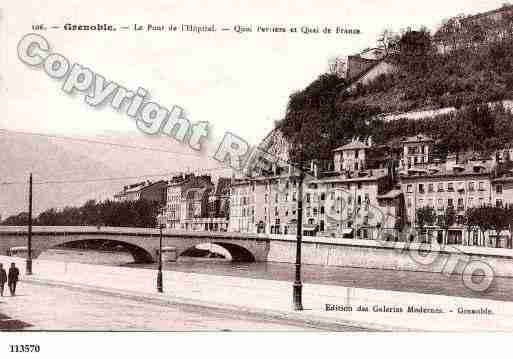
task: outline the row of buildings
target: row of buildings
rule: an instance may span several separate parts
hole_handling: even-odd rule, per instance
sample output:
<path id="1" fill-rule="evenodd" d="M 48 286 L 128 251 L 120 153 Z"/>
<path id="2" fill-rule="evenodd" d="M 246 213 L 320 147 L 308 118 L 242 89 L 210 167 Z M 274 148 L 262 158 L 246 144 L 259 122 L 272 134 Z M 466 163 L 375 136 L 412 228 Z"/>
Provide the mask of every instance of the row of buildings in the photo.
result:
<path id="1" fill-rule="evenodd" d="M 159 203 L 167 228 L 200 231 L 226 231 L 228 227 L 229 212 L 230 178 L 220 178 L 214 183 L 210 175 L 196 175 L 191 173 L 175 176 L 169 180 L 161 180 L 156 182 L 146 181 L 126 186 L 113 196 L 116 201 L 133 201 L 141 199 Z"/>
<path id="2" fill-rule="evenodd" d="M 508 171 L 498 174 L 497 169 L 499 164 L 513 157 L 509 150 L 488 157 L 467 155 L 450 156 L 443 163 L 433 158 L 434 139 L 419 133 L 415 136 L 403 138 L 399 152 L 383 146 L 375 146 L 369 138 L 365 142 L 355 138 L 349 143 L 334 150 L 332 163 L 327 171 L 320 171 L 313 162 L 310 174 L 303 183 L 303 235 L 376 239 L 378 234 L 387 230 L 391 237 L 397 237 L 400 230 L 407 226 L 415 226 L 418 208 L 430 206 L 441 216 L 449 206 L 455 210 L 457 220 L 446 236 L 449 243 L 468 243 L 462 218 L 468 208 L 488 204 L 500 206 L 513 201 L 513 173 Z M 209 175 L 186 174 L 174 177 L 167 181 L 143 182 L 128 186 L 114 196 L 116 200 L 136 200 L 142 198 L 160 202 L 167 228 L 194 231 L 222 231 L 292 235 L 297 234 L 299 183 L 298 172 L 291 167 L 279 168 L 275 166 L 272 173 L 255 173 L 216 179 L 215 183 Z M 429 230 L 431 235 L 440 237 L 443 231 L 435 226 Z"/>
<path id="3" fill-rule="evenodd" d="M 469 244 L 469 239 L 465 235 L 463 217 L 467 208 L 488 204 L 501 206 L 507 203 L 513 203 L 513 173 L 507 171 L 500 174 L 496 171 L 499 164 L 513 155 L 509 150 L 489 156 L 475 155 L 455 155 L 442 162 L 433 158 L 434 139 L 422 134 L 402 139 L 400 154 L 385 146 L 373 146 L 371 142 L 355 140 L 333 151 L 333 163 L 329 171 L 319 172 L 304 184 L 303 227 L 305 235 L 346 237 L 376 240 L 378 232 L 389 231 L 391 237 L 397 237 L 399 231 L 407 225 L 415 227 L 418 209 L 427 206 L 433 207 L 437 215 L 442 215 L 448 207 L 454 208 L 457 221 L 449 230 L 446 239 L 448 243 Z M 263 232 L 273 234 L 295 234 L 297 226 L 297 175 L 286 171 L 287 175 L 245 177 L 232 180 L 231 189 L 229 230 L 237 232 Z M 443 237 L 442 229 L 435 226 L 429 229 L 430 236 Z"/>

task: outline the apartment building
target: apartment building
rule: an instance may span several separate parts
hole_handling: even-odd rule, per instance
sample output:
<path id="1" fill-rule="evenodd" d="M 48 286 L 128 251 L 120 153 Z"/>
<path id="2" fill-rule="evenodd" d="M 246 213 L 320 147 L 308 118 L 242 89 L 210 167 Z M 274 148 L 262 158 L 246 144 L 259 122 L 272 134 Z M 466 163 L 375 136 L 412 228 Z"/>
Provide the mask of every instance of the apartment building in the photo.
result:
<path id="1" fill-rule="evenodd" d="M 431 157 L 434 140 L 428 136 L 423 134 L 419 134 L 415 136 L 407 137 L 403 138 L 401 142 L 403 155 L 401 161 L 401 168 L 422 167 L 433 161 Z"/>
<path id="2" fill-rule="evenodd" d="M 492 184 L 493 164 L 489 159 L 462 164 L 450 162 L 437 166 L 431 166 L 426 169 L 411 169 L 406 173 L 402 173 L 400 177 L 401 189 L 405 196 L 407 221 L 411 226 L 415 225 L 418 209 L 427 206 L 434 208 L 437 215 L 443 215 L 448 207 L 452 208 L 455 212 L 456 222 L 448 232 L 448 243 L 462 244 L 464 237 L 463 227 L 465 211 L 470 207 L 475 207 L 491 203 L 494 184 Z M 433 234 L 440 238 L 442 234 L 440 228 L 436 228 Z"/>
<path id="3" fill-rule="evenodd" d="M 167 181 L 162 180 L 155 182 L 149 180 L 133 184 L 124 186 L 123 190 L 115 194 L 114 195 L 114 201 L 136 201 L 140 199 L 144 199 L 150 201 L 154 201 L 159 203 L 163 205 L 166 203 L 167 191 Z"/>
<path id="4" fill-rule="evenodd" d="M 188 175 L 174 177 L 170 182 L 167 192 L 166 219 L 168 228 L 195 231 L 226 231 L 228 226 L 227 212 L 229 207 L 229 179 L 224 178 L 220 178 L 216 185 L 212 182 L 211 177 L 207 175 L 197 176 L 193 174 L 186 174 Z"/>

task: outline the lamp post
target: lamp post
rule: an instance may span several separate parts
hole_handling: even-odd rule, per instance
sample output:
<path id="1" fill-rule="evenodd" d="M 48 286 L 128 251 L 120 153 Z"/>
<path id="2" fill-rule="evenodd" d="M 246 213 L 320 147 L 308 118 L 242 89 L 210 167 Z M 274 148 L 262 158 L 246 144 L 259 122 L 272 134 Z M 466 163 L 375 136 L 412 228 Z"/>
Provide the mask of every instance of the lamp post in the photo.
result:
<path id="1" fill-rule="evenodd" d="M 163 226 L 164 216 L 161 212 L 157 217 L 159 228 L 159 254 L 158 263 L 157 284 L 157 291 L 161 293 L 163 292 L 163 285 L 162 264 L 162 248 Z"/>
<path id="2" fill-rule="evenodd" d="M 299 311 L 303 310 L 302 299 L 302 293 L 301 270 L 301 256 L 302 234 L 302 212 L 303 186 L 304 174 L 303 170 L 299 168 L 298 199 L 297 223 L 296 248 L 295 278 L 293 285 L 293 306 L 294 310 Z"/>
<path id="3" fill-rule="evenodd" d="M 32 275 L 32 187 L 33 183 L 32 178 L 32 173 L 30 173 L 29 182 L 29 203 L 28 226 L 28 242 L 27 249 L 26 270 L 26 274 L 28 275 Z"/>

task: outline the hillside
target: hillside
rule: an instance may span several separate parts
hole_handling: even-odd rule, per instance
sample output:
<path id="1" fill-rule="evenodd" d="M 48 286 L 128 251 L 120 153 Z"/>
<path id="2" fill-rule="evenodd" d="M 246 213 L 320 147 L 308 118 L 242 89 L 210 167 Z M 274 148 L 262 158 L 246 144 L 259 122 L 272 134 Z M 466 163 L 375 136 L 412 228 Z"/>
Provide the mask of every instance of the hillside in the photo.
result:
<path id="1" fill-rule="evenodd" d="M 513 88 L 513 38 L 506 37 L 475 46 L 460 48 L 450 52 L 444 53 L 437 52 L 430 44 L 430 51 L 417 56 L 409 56 L 401 52 L 391 55 L 391 59 L 397 64 L 397 72 L 380 76 L 370 83 L 360 87 L 348 97 L 342 92 L 337 101 L 348 103 L 378 106 L 383 113 L 399 111 L 404 112 L 412 110 L 424 110 L 448 107 L 459 107 L 477 103 L 491 102 L 512 98 Z"/>
<path id="2" fill-rule="evenodd" d="M 511 143 L 513 115 L 505 108 L 487 109 L 484 104 L 513 98 L 513 43 L 513 35 L 506 35 L 486 41 L 466 43 L 446 52 L 438 52 L 429 32 L 425 31 L 408 31 L 399 39 L 396 47 L 386 58 L 387 62 L 394 64 L 394 71 L 382 74 L 364 84 L 359 83 L 352 91 L 346 90 L 359 79 L 349 81 L 332 74 L 323 74 L 304 89 L 291 95 L 285 118 L 277 124 L 286 138 L 291 142 L 305 143 L 306 159 L 330 159 L 331 150 L 357 136 L 365 138 L 371 136 L 376 144 L 388 144 L 403 136 L 413 135 L 417 132 L 425 132 L 436 139 L 442 146 L 443 156 L 449 151 L 493 151 Z M 433 118 L 423 118 L 412 121 L 405 120 L 385 122 L 380 115 L 399 112 L 432 110 L 450 107 L 457 108 L 456 112 Z"/>

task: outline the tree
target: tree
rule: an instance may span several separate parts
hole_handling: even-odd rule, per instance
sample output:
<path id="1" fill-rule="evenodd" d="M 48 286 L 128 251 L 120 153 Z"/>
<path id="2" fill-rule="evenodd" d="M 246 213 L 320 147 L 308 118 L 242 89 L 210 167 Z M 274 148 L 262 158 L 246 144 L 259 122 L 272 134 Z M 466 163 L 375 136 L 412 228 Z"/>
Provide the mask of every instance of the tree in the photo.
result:
<path id="1" fill-rule="evenodd" d="M 28 216 L 29 218 L 28 212 L 21 212 L 21 213 L 7 217 L 2 223 L 2 225 L 20 226 L 24 226 L 28 224 Z"/>
<path id="2" fill-rule="evenodd" d="M 442 244 L 447 244 L 448 230 L 456 221 L 456 214 L 454 210 L 451 206 L 448 206 L 445 210 L 443 214 L 438 216 L 437 221 L 438 226 L 444 230 L 445 234 L 445 235 L 442 239 Z"/>
<path id="3" fill-rule="evenodd" d="M 513 204 L 509 204 L 506 208 L 506 216 L 508 227 L 509 234 L 508 238 L 508 242 L 507 247 L 511 249 L 512 247 L 513 249 L 512 231 L 513 229 Z"/>
<path id="4" fill-rule="evenodd" d="M 470 238 L 471 232 L 473 232 L 479 230 L 478 222 L 477 218 L 478 214 L 478 209 L 474 207 L 468 207 L 465 213 L 464 220 L 464 224 L 467 229 L 467 244 L 470 245 Z M 473 238 L 472 245 L 478 245 L 476 244 Z"/>
<path id="5" fill-rule="evenodd" d="M 387 29 L 382 30 L 378 38 L 377 42 L 379 47 L 383 48 L 384 52 L 385 50 L 385 55 L 387 55 L 391 53 L 397 46 L 400 40 L 400 36 L 389 28 L 385 28 Z"/>
<path id="6" fill-rule="evenodd" d="M 427 29 L 424 28 L 419 31 L 408 31 L 402 35 L 399 41 L 399 61 L 405 66 L 407 71 L 418 73 L 425 73 L 428 65 L 429 56 L 432 52 L 432 46 L 431 37 Z"/>
<path id="7" fill-rule="evenodd" d="M 477 226 L 480 230 L 482 235 L 482 244 L 486 247 L 486 233 L 494 228 L 489 214 L 492 207 L 489 205 L 483 205 L 475 209 L 474 216 L 474 220 Z"/>
<path id="8" fill-rule="evenodd" d="M 425 225 L 429 225 L 430 226 L 434 224 L 436 220 L 436 214 L 435 210 L 431 207 L 430 206 L 427 206 L 420 208 L 417 210 L 416 219 L 416 223 L 417 225 L 420 229 L 420 233 L 423 234 Z"/>
<path id="9" fill-rule="evenodd" d="M 502 231 L 508 229 L 509 225 L 509 220 L 508 216 L 510 213 L 509 208 L 505 208 L 501 206 L 493 206 L 495 207 L 490 207 L 487 213 L 488 219 L 490 223 L 491 229 L 495 231 L 496 235 L 495 243 L 495 247 L 498 248 L 499 246 L 500 235 Z"/>

